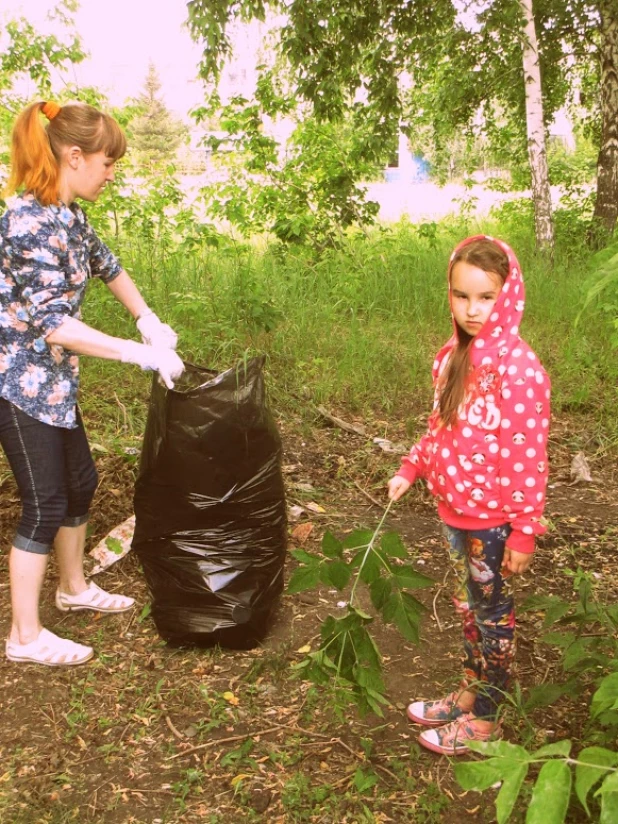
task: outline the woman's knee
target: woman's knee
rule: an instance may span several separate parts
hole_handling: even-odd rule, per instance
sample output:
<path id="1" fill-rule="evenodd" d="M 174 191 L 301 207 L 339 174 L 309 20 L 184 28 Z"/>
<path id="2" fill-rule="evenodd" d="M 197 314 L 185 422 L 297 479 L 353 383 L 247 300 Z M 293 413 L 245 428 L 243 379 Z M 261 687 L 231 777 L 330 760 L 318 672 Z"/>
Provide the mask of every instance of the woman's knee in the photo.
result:
<path id="1" fill-rule="evenodd" d="M 98 487 L 99 477 L 94 462 L 92 462 L 88 471 L 85 475 L 83 483 L 83 494 L 84 498 L 87 498 L 89 503 L 91 502 Z"/>
<path id="2" fill-rule="evenodd" d="M 83 471 L 72 485 L 68 492 L 68 503 L 67 518 L 78 518 L 87 515 L 98 485 L 99 480 L 97 471 L 93 461 Z"/>
<path id="3" fill-rule="evenodd" d="M 65 487 L 60 487 L 43 495 L 26 495 L 22 497 L 22 515 L 17 528 L 14 544 L 18 549 L 39 554 L 46 554 L 50 552 L 57 532 L 67 518 L 68 502 Z"/>

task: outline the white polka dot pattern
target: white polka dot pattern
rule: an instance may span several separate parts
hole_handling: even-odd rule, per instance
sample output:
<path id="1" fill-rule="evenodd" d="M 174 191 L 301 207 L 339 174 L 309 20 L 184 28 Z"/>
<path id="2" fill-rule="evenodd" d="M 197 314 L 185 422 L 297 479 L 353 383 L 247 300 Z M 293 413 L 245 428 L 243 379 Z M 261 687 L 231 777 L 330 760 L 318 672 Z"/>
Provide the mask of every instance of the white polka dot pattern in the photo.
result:
<path id="1" fill-rule="evenodd" d="M 433 369 L 435 404 L 427 432 L 403 460 L 399 473 L 411 481 L 424 476 L 432 493 L 437 498 L 441 517 L 454 526 L 471 529 L 481 520 L 490 522 L 485 527 L 509 522 L 513 530 L 508 542 L 511 549 L 526 552 L 534 551 L 534 537 L 546 531 L 540 520 L 543 512 L 548 473 L 547 444 L 549 424 L 550 381 L 536 355 L 519 335 L 525 297 L 519 265 L 512 251 L 504 242 L 494 240 L 509 256 L 510 272 L 490 316 L 474 340 L 470 355 L 473 368 L 465 400 L 459 411 L 457 424 L 442 426 L 438 418 L 439 380 L 458 341 L 456 332 L 436 356 Z"/>

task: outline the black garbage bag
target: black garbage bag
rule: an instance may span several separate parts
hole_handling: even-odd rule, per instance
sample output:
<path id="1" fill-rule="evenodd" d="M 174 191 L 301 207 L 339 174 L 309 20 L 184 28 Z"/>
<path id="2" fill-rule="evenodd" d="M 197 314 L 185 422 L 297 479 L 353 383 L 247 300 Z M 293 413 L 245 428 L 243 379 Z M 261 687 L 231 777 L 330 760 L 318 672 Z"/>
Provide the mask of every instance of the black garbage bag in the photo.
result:
<path id="1" fill-rule="evenodd" d="M 172 392 L 165 389 L 154 378 L 134 500 L 136 523 L 132 545 L 141 562 L 152 597 L 152 615 L 160 636 L 171 643 L 248 649 L 260 642 L 267 632 L 282 589 L 287 530 L 286 510 L 281 464 L 281 442 L 276 426 L 266 403 L 263 371 L 264 358 L 255 358 L 220 374 L 190 364 Z"/>

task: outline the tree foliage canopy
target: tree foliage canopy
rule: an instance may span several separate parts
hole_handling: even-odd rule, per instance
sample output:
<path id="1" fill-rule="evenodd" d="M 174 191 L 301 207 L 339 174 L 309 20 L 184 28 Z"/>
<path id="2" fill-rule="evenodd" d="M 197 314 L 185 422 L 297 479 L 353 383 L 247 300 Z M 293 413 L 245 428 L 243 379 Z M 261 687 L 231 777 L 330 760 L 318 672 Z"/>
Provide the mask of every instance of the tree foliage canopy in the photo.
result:
<path id="1" fill-rule="evenodd" d="M 411 135 L 420 130 L 430 134 L 439 155 L 454 134 L 482 134 L 497 156 L 517 161 L 525 168 L 527 149 L 525 89 L 529 79 L 522 70 L 523 18 L 520 0 L 501 0 L 458 6 L 449 0 L 312 0 L 193 0 L 188 4 L 190 29 L 194 38 L 203 44 L 202 77 L 214 83 L 232 47 L 228 25 L 236 20 L 267 19 L 269 13 L 280 21 L 279 50 L 288 63 L 290 83 L 299 99 L 306 101 L 318 122 L 342 120 L 358 114 L 358 101 L 362 101 L 364 123 L 384 141 L 390 140 L 402 119 Z M 616 0 L 535 0 L 534 8 L 546 124 L 576 94 L 582 94 L 590 112 L 590 133 L 600 139 L 602 118 L 607 122 L 609 113 L 600 111 L 599 98 L 601 41 L 608 36 L 601 24 L 605 16 L 618 20 Z"/>
<path id="2" fill-rule="evenodd" d="M 50 21 L 56 24 L 59 34 L 42 34 L 24 17 L 8 20 L 0 34 L 0 131 L 5 138 L 9 132 L 13 119 L 26 102 L 24 88 L 34 89 L 44 100 L 52 94 L 54 72 L 63 73 L 70 65 L 79 63 L 86 57 L 80 38 L 74 29 L 71 14 L 76 8 L 74 0 L 63 0 L 50 16 Z M 72 89 L 71 83 L 67 83 L 67 88 Z"/>

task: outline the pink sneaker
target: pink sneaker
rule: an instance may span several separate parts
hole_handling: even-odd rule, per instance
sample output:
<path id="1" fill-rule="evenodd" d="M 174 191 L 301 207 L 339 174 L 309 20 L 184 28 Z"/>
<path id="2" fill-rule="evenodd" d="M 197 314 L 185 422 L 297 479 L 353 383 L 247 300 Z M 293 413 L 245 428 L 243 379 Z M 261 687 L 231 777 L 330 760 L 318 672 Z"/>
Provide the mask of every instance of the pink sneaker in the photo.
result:
<path id="1" fill-rule="evenodd" d="M 464 710 L 458 706 L 456 702 L 462 690 L 451 693 L 444 698 L 434 701 L 427 702 L 419 701 L 411 703 L 407 708 L 407 715 L 408 719 L 415 723 L 430 727 L 437 727 L 454 720 L 464 714 Z"/>
<path id="2" fill-rule="evenodd" d="M 503 735 L 499 723 L 492 732 L 482 732 L 476 729 L 472 723 L 477 718 L 471 713 L 465 713 L 457 719 L 441 727 L 422 732 L 419 737 L 419 743 L 426 748 L 434 752 L 452 756 L 464 754 L 468 751 L 467 742 L 472 741 L 488 742 L 500 739 Z"/>

